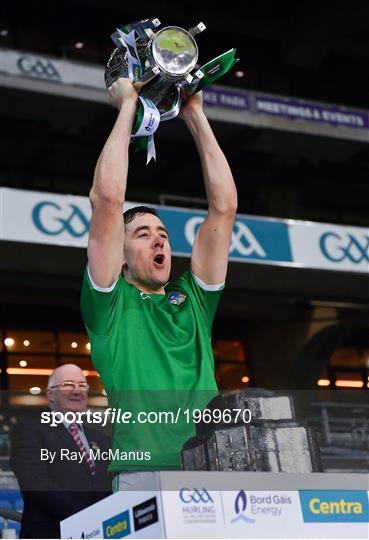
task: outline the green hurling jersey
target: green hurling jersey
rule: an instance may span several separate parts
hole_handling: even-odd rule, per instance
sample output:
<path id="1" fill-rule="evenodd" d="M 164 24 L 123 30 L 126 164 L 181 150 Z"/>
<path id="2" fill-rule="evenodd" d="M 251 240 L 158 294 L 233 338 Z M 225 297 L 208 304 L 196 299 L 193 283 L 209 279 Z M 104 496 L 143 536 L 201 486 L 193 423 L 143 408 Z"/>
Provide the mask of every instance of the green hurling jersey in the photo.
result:
<path id="1" fill-rule="evenodd" d="M 110 407 L 122 413 L 127 411 L 133 413 L 130 421 L 125 423 L 112 416 L 112 461 L 109 468 L 110 472 L 156 470 L 175 470 L 181 468 L 181 450 L 184 443 L 196 433 L 193 412 L 197 415 L 218 392 L 214 374 L 214 362 L 211 345 L 211 328 L 222 290 L 208 291 L 200 287 L 189 269 L 178 279 L 165 287 L 166 294 L 146 294 L 127 282 L 120 276 L 117 282 L 108 292 L 97 290 L 92 284 L 86 268 L 81 295 L 81 311 L 91 344 L 92 361 L 101 378 L 107 394 Z"/>

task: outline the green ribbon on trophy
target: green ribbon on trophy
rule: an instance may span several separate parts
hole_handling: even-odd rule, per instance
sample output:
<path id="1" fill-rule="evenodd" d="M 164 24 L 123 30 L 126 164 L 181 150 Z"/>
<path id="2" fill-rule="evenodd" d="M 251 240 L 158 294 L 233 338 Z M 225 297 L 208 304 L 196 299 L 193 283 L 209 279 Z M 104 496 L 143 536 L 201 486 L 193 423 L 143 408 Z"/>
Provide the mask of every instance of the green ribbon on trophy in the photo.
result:
<path id="1" fill-rule="evenodd" d="M 136 116 L 132 130 L 132 142 L 137 149 L 147 149 L 147 163 L 156 156 L 154 134 L 161 122 L 171 120 L 179 114 L 181 103 L 181 88 L 185 89 L 188 95 L 192 95 L 213 82 L 230 70 L 238 60 L 235 56 L 237 49 L 231 49 L 194 71 L 198 58 L 198 48 L 194 37 L 205 29 L 203 22 L 188 30 L 172 25 L 155 32 L 160 23 L 159 19 L 147 19 L 120 27 L 111 37 L 116 46 L 109 59 L 105 71 L 105 82 L 108 89 L 119 77 L 128 77 L 133 82 L 141 82 Z"/>

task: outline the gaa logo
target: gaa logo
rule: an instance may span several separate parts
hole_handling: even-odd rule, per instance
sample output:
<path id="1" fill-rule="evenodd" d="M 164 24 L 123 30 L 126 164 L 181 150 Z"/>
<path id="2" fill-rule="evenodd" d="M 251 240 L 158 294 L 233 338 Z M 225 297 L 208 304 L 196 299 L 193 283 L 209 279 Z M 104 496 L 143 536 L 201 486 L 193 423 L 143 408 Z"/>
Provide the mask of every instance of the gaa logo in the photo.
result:
<path id="1" fill-rule="evenodd" d="M 75 238 L 80 238 L 87 234 L 89 227 L 89 221 L 80 208 L 74 204 L 68 204 L 62 207 L 52 201 L 42 201 L 33 207 L 32 216 L 33 222 L 39 231 L 49 236 L 55 236 L 66 233 Z"/>
<path id="2" fill-rule="evenodd" d="M 193 488 L 192 490 L 188 488 L 182 488 L 179 493 L 179 496 L 182 502 L 186 504 L 193 503 L 214 503 L 214 501 L 206 489 L 199 489 Z"/>
<path id="3" fill-rule="evenodd" d="M 17 65 L 22 74 L 33 77 L 59 81 L 62 78 L 52 62 L 46 59 L 42 59 L 32 56 L 26 55 L 18 58 Z"/>
<path id="4" fill-rule="evenodd" d="M 240 220 L 236 220 L 232 233 L 229 251 L 230 256 L 235 255 L 246 257 L 267 258 L 267 254 L 264 249 L 248 226 Z M 197 231 L 199 227 L 205 218 L 200 216 L 195 216 L 188 220 L 185 226 L 185 236 L 189 244 L 192 246 L 194 242 Z"/>
<path id="5" fill-rule="evenodd" d="M 347 233 L 341 235 L 334 232 L 325 232 L 320 238 L 320 248 L 324 256 L 329 260 L 336 263 L 342 262 L 346 260 L 354 264 L 359 264 L 364 261 L 369 263 L 369 235 L 362 235 L 361 239 Z"/>

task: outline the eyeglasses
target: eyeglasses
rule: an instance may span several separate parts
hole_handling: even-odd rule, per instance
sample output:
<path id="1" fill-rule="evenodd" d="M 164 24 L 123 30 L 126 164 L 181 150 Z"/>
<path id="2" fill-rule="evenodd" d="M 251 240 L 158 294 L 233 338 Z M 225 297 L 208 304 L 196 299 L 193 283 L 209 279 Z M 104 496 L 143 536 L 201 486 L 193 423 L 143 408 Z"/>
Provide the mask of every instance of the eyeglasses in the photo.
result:
<path id="1" fill-rule="evenodd" d="M 60 384 L 51 386 L 50 389 L 60 388 L 62 390 L 69 391 L 73 391 L 76 386 L 79 390 L 84 391 L 88 391 L 89 387 L 89 385 L 85 382 L 73 383 L 75 382 L 69 381 L 65 381 L 61 383 Z"/>

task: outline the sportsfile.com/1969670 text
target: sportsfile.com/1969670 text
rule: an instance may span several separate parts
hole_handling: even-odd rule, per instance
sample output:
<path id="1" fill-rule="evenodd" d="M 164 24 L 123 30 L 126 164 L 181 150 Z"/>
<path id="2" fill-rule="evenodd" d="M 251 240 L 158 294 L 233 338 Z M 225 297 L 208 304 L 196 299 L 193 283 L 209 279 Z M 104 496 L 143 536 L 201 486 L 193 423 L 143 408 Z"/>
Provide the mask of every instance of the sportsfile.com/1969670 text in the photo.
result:
<path id="1" fill-rule="evenodd" d="M 252 418 L 250 409 L 192 409 L 179 407 L 175 410 L 165 411 L 140 411 L 135 413 L 117 408 L 108 408 L 104 411 L 87 411 L 73 412 L 69 411 L 65 413 L 57 411 L 43 411 L 41 414 L 41 423 L 50 424 L 53 428 L 64 422 L 71 423 L 87 423 L 98 424 L 103 427 L 109 423 L 137 424 L 176 424 L 184 421 L 187 423 L 215 423 L 219 424 L 242 423 L 250 423 Z"/>

